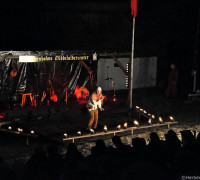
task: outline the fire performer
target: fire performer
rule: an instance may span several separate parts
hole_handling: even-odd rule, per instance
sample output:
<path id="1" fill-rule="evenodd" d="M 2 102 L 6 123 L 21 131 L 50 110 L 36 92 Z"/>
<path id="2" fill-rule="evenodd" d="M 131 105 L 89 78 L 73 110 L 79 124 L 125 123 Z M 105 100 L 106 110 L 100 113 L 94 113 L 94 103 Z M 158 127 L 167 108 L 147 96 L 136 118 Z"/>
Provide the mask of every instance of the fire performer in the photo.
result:
<path id="1" fill-rule="evenodd" d="M 86 129 L 90 130 L 92 127 L 95 129 L 97 128 L 98 118 L 98 109 L 99 107 L 100 111 L 104 111 L 104 109 L 102 107 L 102 102 L 104 98 L 103 94 L 102 96 L 102 91 L 101 87 L 98 87 L 96 91 L 92 94 L 88 101 L 87 105 L 85 106 L 88 108 L 90 115 L 89 123 L 88 124 L 88 128 Z"/>

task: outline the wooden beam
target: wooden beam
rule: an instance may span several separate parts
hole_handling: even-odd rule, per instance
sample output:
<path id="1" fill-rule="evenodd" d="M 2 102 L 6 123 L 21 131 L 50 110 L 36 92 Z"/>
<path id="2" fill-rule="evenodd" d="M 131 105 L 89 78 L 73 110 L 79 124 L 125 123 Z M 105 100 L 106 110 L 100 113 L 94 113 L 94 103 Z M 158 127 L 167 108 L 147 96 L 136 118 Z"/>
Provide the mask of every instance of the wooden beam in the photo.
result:
<path id="1" fill-rule="evenodd" d="M 116 57 L 113 57 L 113 59 L 121 69 L 125 74 L 126 76 L 130 77 L 130 75 L 124 67 Z"/>
<path id="2" fill-rule="evenodd" d="M 103 53 L 98 53 L 98 56 L 101 57 L 111 57 L 116 56 L 114 57 L 121 56 L 131 56 L 131 52 L 120 52 L 116 53 L 118 52 L 110 53 L 105 53 L 107 52 Z"/>

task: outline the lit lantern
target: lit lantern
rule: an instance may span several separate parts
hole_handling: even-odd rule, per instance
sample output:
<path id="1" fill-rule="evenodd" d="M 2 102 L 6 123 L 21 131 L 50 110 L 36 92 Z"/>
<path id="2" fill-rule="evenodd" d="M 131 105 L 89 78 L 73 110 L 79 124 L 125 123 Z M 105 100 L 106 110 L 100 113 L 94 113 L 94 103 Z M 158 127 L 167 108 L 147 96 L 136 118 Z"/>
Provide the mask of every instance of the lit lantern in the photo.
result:
<path id="1" fill-rule="evenodd" d="M 33 134 L 35 133 L 32 129 L 30 133 Z"/>
<path id="2" fill-rule="evenodd" d="M 136 106 L 136 109 L 139 109 L 139 106 Z"/>
<path id="3" fill-rule="evenodd" d="M 104 129 L 104 131 L 107 132 L 107 126 L 105 124 Z"/>
<path id="4" fill-rule="evenodd" d="M 155 115 L 152 115 L 152 119 L 155 119 Z"/>
<path id="5" fill-rule="evenodd" d="M 116 102 L 116 98 L 114 96 L 113 101 Z"/>
<path id="6" fill-rule="evenodd" d="M 93 135 L 94 134 L 94 130 L 92 129 L 90 129 L 90 131 Z"/>
<path id="7" fill-rule="evenodd" d="M 81 135 L 81 131 L 78 131 L 77 133 L 80 137 Z"/>
<path id="8" fill-rule="evenodd" d="M 161 122 L 162 124 L 163 120 L 162 117 L 159 117 L 159 122 Z"/>
<path id="9" fill-rule="evenodd" d="M 119 125 L 118 124 L 117 129 L 121 129 L 121 125 Z"/>
<path id="10" fill-rule="evenodd" d="M 124 123 L 124 128 L 127 128 L 128 124 L 126 123 L 128 122 Z"/>
<path id="11" fill-rule="evenodd" d="M 173 121 L 175 119 L 171 116 L 169 116 L 169 119 Z"/>
<path id="12" fill-rule="evenodd" d="M 64 133 L 64 137 L 68 138 L 66 137 L 68 137 L 67 133 Z"/>
<path id="13" fill-rule="evenodd" d="M 143 112 L 143 109 L 141 107 L 140 110 L 141 111 Z"/>
<path id="14" fill-rule="evenodd" d="M 150 118 L 148 121 L 149 125 L 150 124 L 152 123 L 152 119 Z"/>
<path id="15" fill-rule="evenodd" d="M 144 110 L 144 112 L 143 110 L 144 114 L 147 114 L 147 111 Z"/>
<path id="16" fill-rule="evenodd" d="M 134 124 L 137 126 L 139 126 L 139 122 L 136 120 L 134 120 Z"/>
<path id="17" fill-rule="evenodd" d="M 7 128 L 10 130 L 12 130 L 12 127 L 10 126 Z"/>

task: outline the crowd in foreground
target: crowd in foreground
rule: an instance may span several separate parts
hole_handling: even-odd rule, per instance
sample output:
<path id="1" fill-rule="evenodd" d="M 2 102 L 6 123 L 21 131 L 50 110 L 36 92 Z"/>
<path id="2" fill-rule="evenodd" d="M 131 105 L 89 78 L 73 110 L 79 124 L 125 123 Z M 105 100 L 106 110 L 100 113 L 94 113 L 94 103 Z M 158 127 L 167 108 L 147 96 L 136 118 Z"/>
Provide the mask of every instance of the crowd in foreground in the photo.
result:
<path id="1" fill-rule="evenodd" d="M 150 140 L 147 145 L 144 138 L 132 138 L 132 145 L 127 145 L 123 144 L 119 136 L 115 136 L 111 139 L 115 147 L 107 147 L 103 140 L 97 140 L 95 146 L 91 148 L 91 154 L 85 158 L 78 150 L 74 143 L 69 144 L 67 148 L 67 153 L 63 156 L 58 153 L 58 148 L 55 144 L 48 147 L 47 151 L 45 151 L 41 148 L 36 148 L 35 152 L 28 161 L 25 168 L 22 179 L 25 180 L 98 180 L 106 180 L 110 179 L 117 180 L 127 179 L 138 180 L 148 180 L 152 179 L 155 180 L 182 179 L 186 177 L 200 178 L 200 134 L 194 135 L 190 130 L 181 131 L 182 138 L 182 142 L 178 139 L 177 135 L 173 130 L 169 130 L 165 137 L 165 141 L 161 140 L 156 132 L 152 132 L 150 135 Z M 0 159 L 0 179 L 5 180 L 15 180 L 15 174 L 6 165 L 2 159 Z"/>

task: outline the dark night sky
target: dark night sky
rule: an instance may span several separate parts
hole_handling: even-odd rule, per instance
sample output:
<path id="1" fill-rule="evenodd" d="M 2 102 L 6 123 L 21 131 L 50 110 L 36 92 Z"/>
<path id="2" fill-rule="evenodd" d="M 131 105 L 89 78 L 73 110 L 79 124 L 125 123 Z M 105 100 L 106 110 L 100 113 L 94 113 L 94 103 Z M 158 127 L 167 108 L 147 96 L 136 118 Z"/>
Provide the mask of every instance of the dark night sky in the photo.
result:
<path id="1" fill-rule="evenodd" d="M 87 50 L 120 52 L 125 51 L 131 51 L 132 31 L 132 19 L 130 5 L 130 0 L 108 0 L 104 1 L 100 0 L 75 1 L 59 0 L 19 0 L 17 1 L 5 0 L 1 2 L 0 11 L 0 16 L 1 20 L 0 25 L 1 29 L 0 40 L 0 50 Z M 138 0 L 138 15 L 136 19 L 135 40 L 135 57 L 158 56 L 158 71 L 159 77 L 163 78 L 168 73 L 162 73 L 171 61 L 175 61 L 178 65 L 180 69 L 188 77 L 192 64 L 194 53 L 195 38 L 199 8 L 199 0 Z"/>

